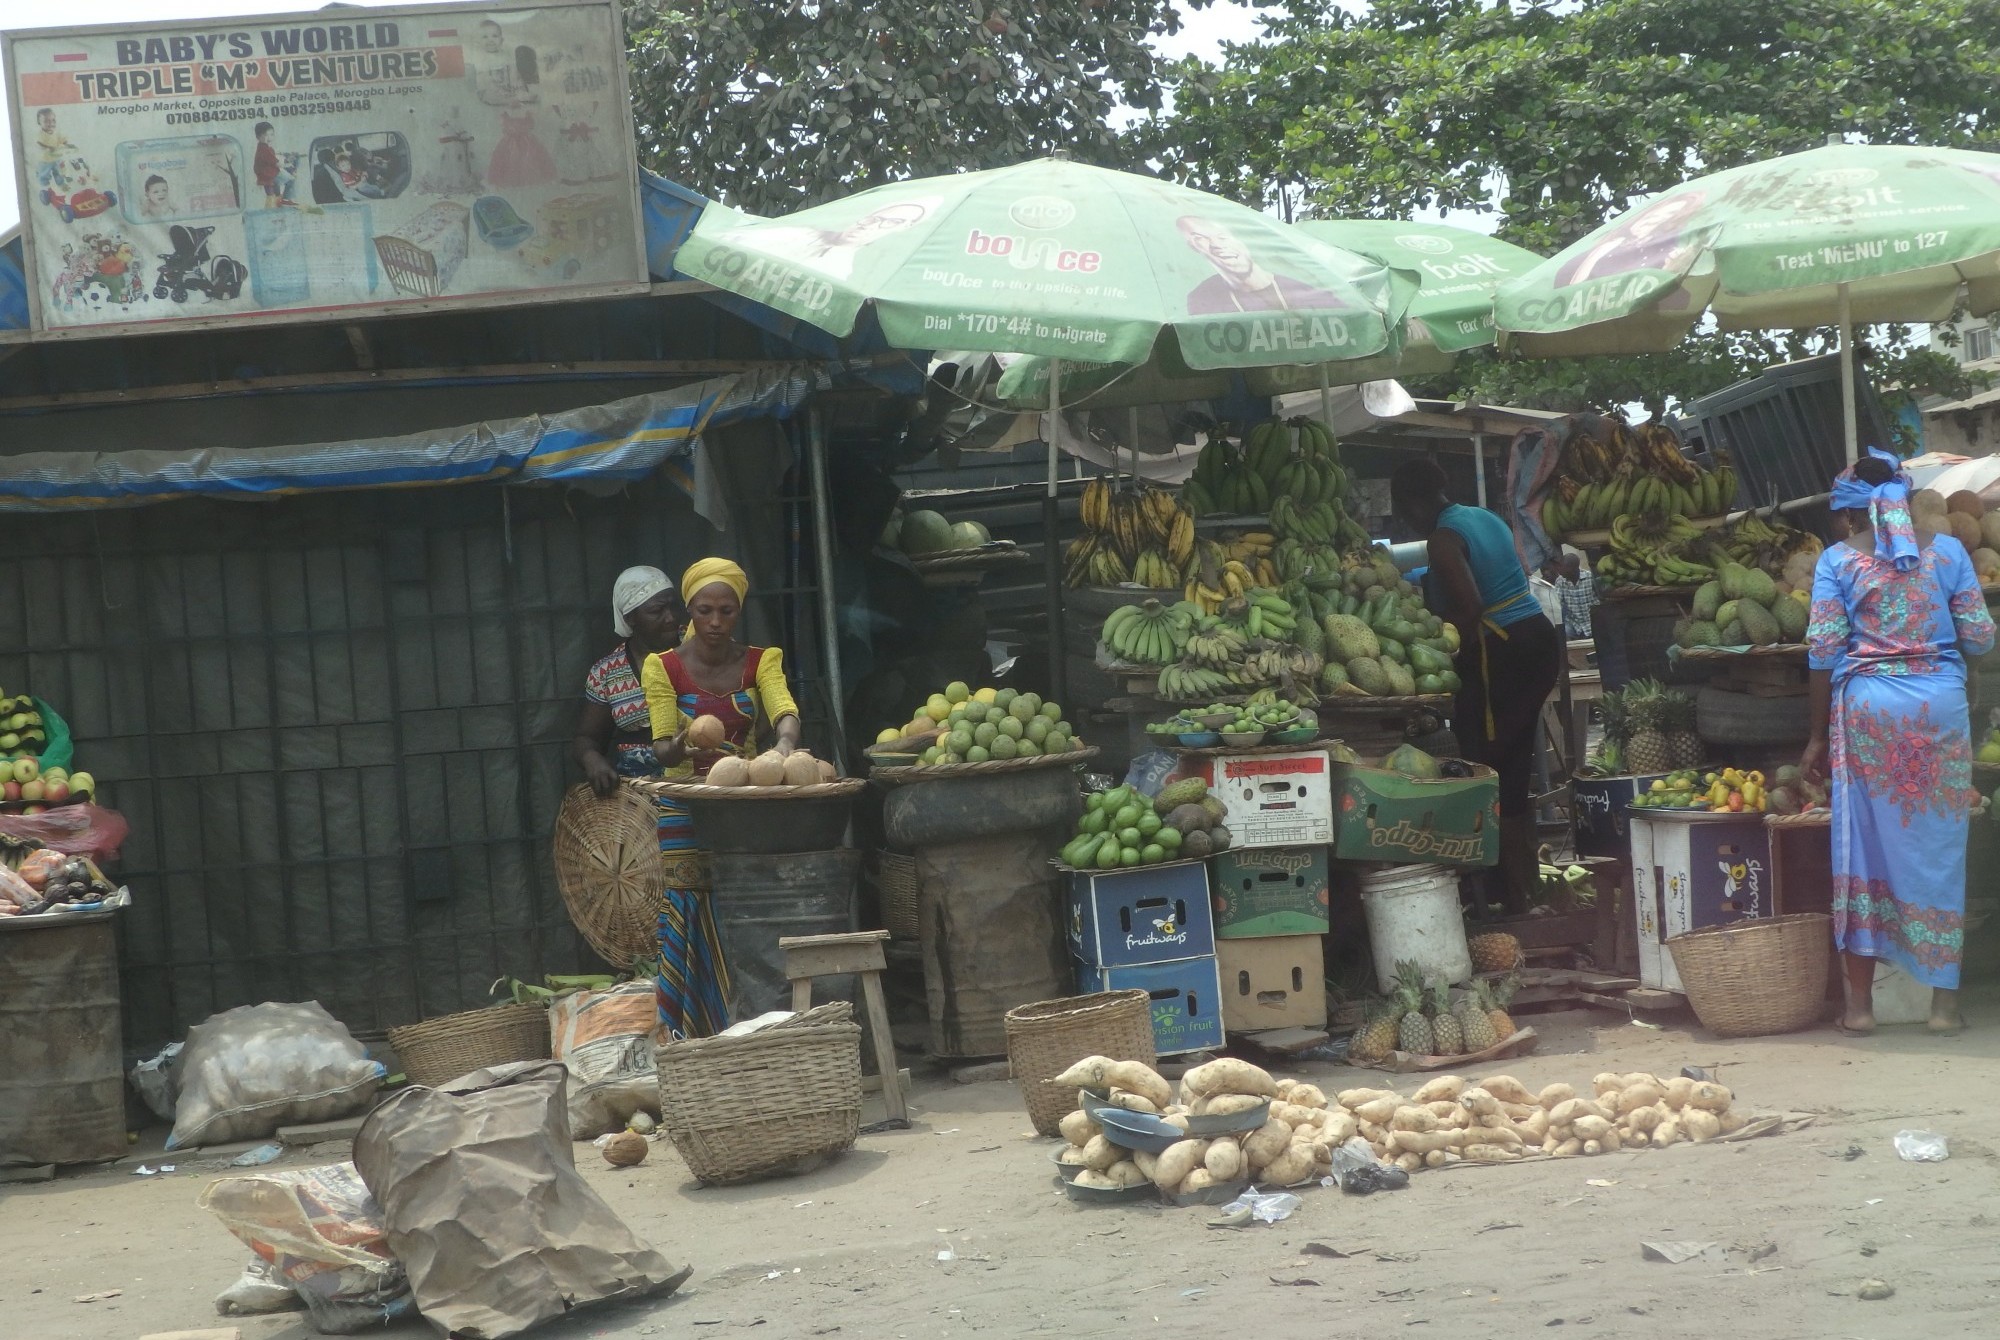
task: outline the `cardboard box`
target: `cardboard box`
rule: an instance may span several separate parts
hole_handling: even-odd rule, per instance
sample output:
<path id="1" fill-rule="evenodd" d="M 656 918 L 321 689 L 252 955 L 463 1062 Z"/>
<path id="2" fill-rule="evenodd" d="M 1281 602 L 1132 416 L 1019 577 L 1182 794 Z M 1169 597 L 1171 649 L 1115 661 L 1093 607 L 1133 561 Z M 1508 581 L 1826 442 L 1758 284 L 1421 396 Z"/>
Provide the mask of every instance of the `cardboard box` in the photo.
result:
<path id="1" fill-rule="evenodd" d="M 1643 986 L 1684 993 L 1684 987 L 1666 940 L 1690 930 L 1773 914 L 1768 831 L 1760 815 L 1640 809 L 1629 811 L 1634 887 L 1633 896 L 1640 978 Z"/>
<path id="2" fill-rule="evenodd" d="M 1139 965 L 1104 967 L 1076 962 L 1079 990 L 1085 993 L 1140 988 L 1150 995 L 1156 1054 L 1164 1056 L 1221 1047 L 1225 1039 L 1217 958 L 1213 954 L 1195 958 Z"/>
<path id="3" fill-rule="evenodd" d="M 1326 846 L 1232 850 L 1210 858 L 1210 881 L 1216 935 L 1219 940 L 1326 933 L 1330 930 L 1330 856 Z"/>
<path id="4" fill-rule="evenodd" d="M 1575 816 L 1577 854 L 1625 858 L 1629 852 L 1627 809 L 1635 795 L 1649 790 L 1653 781 L 1664 779 L 1666 773 L 1573 779 L 1571 784 Z"/>
<path id="5" fill-rule="evenodd" d="M 1150 866 L 1102 872 L 1074 872 L 1069 875 L 1067 931 L 1071 956 L 1094 966 L 1119 966 L 1188 959 L 1214 953 L 1215 938 L 1206 861 L 1187 860 Z"/>
<path id="6" fill-rule="evenodd" d="M 1323 937 L 1315 934 L 1225 941 L 1218 945 L 1217 956 L 1221 972 L 1223 1025 L 1230 1034 L 1293 1027 L 1320 1028 L 1327 1022 Z"/>
<path id="7" fill-rule="evenodd" d="M 1499 838 L 1497 773 L 1482 765 L 1470 765 L 1474 776 L 1463 779 L 1418 780 L 1387 770 L 1359 765 L 1343 766 L 1335 783 L 1338 829 L 1335 854 L 1343 861 L 1488 867 L 1497 863 Z"/>
<path id="8" fill-rule="evenodd" d="M 1226 809 L 1225 825 L 1232 831 L 1232 849 L 1330 844 L 1333 840 L 1334 826 L 1331 780 L 1332 764 L 1325 750 L 1219 756 L 1190 759 L 1183 775 L 1200 777 Z"/>

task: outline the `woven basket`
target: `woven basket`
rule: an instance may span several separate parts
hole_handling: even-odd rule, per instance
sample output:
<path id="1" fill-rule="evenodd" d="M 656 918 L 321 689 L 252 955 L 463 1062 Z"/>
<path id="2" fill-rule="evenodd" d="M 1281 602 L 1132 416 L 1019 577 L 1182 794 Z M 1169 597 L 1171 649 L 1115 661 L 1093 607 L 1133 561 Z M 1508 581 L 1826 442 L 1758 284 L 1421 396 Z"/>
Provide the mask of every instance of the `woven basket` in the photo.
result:
<path id="1" fill-rule="evenodd" d="M 1076 1089 L 1048 1082 L 1084 1057 L 1095 1055 L 1154 1064 L 1156 1055 L 1149 994 L 1134 988 L 1037 1002 L 1011 1009 L 1004 1017 L 1010 1066 L 1036 1131 L 1045 1136 L 1060 1136 L 1060 1119 L 1076 1108 Z"/>
<path id="2" fill-rule="evenodd" d="M 412 1084 L 436 1087 L 474 1070 L 514 1062 L 550 1058 L 552 1051 L 547 1008 L 539 1004 L 510 1002 L 387 1029 L 387 1036 Z"/>
<path id="3" fill-rule="evenodd" d="M 655 1051 L 664 1125 L 677 1151 L 697 1178 L 710 1185 L 738 1183 L 816 1166 L 818 1160 L 851 1147 L 859 1133 L 861 1100 L 860 1027 L 852 1021 L 852 1004 L 835 1001 L 749 1035 L 688 1040 L 663 1044 Z"/>
<path id="4" fill-rule="evenodd" d="M 1080 750 L 1070 750 L 1063 753 L 1002 760 L 916 766 L 886 767 L 877 766 L 871 769 L 868 779 L 882 785 L 895 785 L 1029 771 L 1061 767 L 1076 767 L 1096 757 L 1100 750 L 1088 746 Z"/>
<path id="5" fill-rule="evenodd" d="M 657 805 L 629 785 L 622 784 L 608 797 L 599 798 L 586 784 L 573 787 L 566 793 L 554 824 L 554 874 L 572 922 L 588 944 L 607 963 L 622 970 L 658 957 L 657 918 L 664 909 L 666 874 L 659 849 Z"/>
<path id="6" fill-rule="evenodd" d="M 1798 1031 L 1817 1022 L 1822 1010 L 1831 958 L 1831 917 L 1821 913 L 1800 913 L 1700 929 L 1666 940 L 1690 1003 L 1705 1027 L 1720 1037 L 1741 1037 Z"/>
<path id="7" fill-rule="evenodd" d="M 896 939 L 913 940 L 920 938 L 918 907 L 919 878 L 916 860 L 912 855 L 881 849 L 876 852 L 878 893 L 884 928 Z"/>

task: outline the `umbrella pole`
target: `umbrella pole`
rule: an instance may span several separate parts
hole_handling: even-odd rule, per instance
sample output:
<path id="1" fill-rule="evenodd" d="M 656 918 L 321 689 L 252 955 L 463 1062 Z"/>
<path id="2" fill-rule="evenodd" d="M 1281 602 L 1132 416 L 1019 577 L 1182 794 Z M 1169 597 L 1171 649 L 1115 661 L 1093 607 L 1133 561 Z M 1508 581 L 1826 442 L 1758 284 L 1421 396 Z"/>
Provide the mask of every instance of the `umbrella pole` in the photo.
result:
<path id="1" fill-rule="evenodd" d="M 828 480 L 825 425 L 817 405 L 808 410 L 808 445 L 813 496 L 816 576 L 819 592 L 821 627 L 833 720 L 836 759 L 846 763 L 848 748 L 844 720 L 844 689 L 840 655 L 830 515 L 830 489 Z"/>
<path id="2" fill-rule="evenodd" d="M 1849 284 L 1841 283 L 1838 287 L 1838 320 L 1840 331 L 1840 369 L 1845 451 L 1850 464 L 1858 459 L 1858 417 L 1856 401 L 1854 340 Z"/>
<path id="3" fill-rule="evenodd" d="M 1320 409 L 1323 424 L 1330 435 L 1332 422 L 1329 374 L 1325 363 L 1321 363 L 1318 368 L 1319 377 Z"/>
<path id="4" fill-rule="evenodd" d="M 1051 359 L 1049 378 L 1050 423 L 1047 435 L 1047 486 L 1043 508 L 1045 563 L 1045 602 L 1048 624 L 1048 673 L 1051 698 L 1067 705 L 1066 652 L 1063 622 L 1061 549 L 1059 539 L 1058 471 L 1058 438 L 1062 431 L 1060 386 L 1062 359 Z"/>

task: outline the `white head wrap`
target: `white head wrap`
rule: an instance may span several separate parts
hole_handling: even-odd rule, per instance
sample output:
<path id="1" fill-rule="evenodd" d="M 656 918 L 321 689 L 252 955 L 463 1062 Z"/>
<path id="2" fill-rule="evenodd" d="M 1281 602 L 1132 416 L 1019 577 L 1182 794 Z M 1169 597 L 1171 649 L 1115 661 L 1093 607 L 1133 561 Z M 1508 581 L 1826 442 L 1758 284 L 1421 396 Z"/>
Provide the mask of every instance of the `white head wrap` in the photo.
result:
<path id="1" fill-rule="evenodd" d="M 674 589 L 673 584 L 661 570 L 651 567 L 639 566 L 630 568 L 620 574 L 615 583 L 612 601 L 615 632 L 622 637 L 630 637 L 632 632 L 625 616 L 630 612 L 662 592 Z"/>

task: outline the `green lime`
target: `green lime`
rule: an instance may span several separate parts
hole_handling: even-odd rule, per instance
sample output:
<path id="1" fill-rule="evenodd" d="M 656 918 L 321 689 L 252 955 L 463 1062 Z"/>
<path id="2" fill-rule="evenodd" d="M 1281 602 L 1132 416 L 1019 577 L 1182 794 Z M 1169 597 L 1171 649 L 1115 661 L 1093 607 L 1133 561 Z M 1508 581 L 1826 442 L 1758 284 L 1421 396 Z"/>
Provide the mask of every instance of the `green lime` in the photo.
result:
<path id="1" fill-rule="evenodd" d="M 1125 826 L 1118 830 L 1118 840 L 1122 846 L 1136 847 L 1141 844 L 1142 834 L 1137 826 Z"/>
<path id="2" fill-rule="evenodd" d="M 1023 695 L 1017 700 L 1026 704 L 1030 715 L 1038 713 L 1043 705 L 1043 701 L 1039 695 L 1030 692 Z"/>
<path id="3" fill-rule="evenodd" d="M 1043 752 L 1042 748 L 1033 741 L 1024 739 L 1018 742 L 1016 748 L 1016 756 L 1023 758 L 1034 757 L 1038 756 Z"/>
<path id="4" fill-rule="evenodd" d="M 951 732 L 947 739 L 948 747 L 955 753 L 963 755 L 974 745 L 975 740 L 971 730 L 961 727 Z"/>
<path id="5" fill-rule="evenodd" d="M 999 732 L 997 727 L 990 722 L 982 721 L 973 728 L 973 739 L 975 744 L 983 746 L 990 745 Z"/>
<path id="6" fill-rule="evenodd" d="M 919 760 L 925 764 L 936 764 L 942 756 L 942 752 L 935 744 L 925 749 Z"/>
<path id="7" fill-rule="evenodd" d="M 1150 843 L 1141 849 L 1140 856 L 1141 864 L 1155 864 L 1165 860 L 1165 849 L 1160 843 Z"/>
<path id="8" fill-rule="evenodd" d="M 1122 867 L 1135 867 L 1140 864 L 1140 852 L 1137 848 L 1130 846 L 1124 846 L 1118 849 L 1117 863 Z"/>
<path id="9" fill-rule="evenodd" d="M 1043 718 L 1053 723 L 1060 720 L 1062 716 L 1062 709 L 1059 704 L 1052 702 L 1045 702 L 1040 706 L 1039 713 Z"/>
<path id="10" fill-rule="evenodd" d="M 990 753 L 985 747 L 975 744 L 966 751 L 966 762 L 985 762 L 990 760 Z"/>
<path id="11" fill-rule="evenodd" d="M 1017 690 L 1010 688 L 1003 688 L 997 691 L 992 703 L 1004 711 L 1014 702 L 1019 695 Z"/>
<path id="12" fill-rule="evenodd" d="M 970 690 L 966 683 L 955 681 L 945 688 L 944 695 L 949 702 L 956 703 L 964 703 L 970 698 Z"/>
<path id="13" fill-rule="evenodd" d="M 1004 735 L 999 735 L 987 746 L 992 758 L 1000 760 L 1010 759 L 1016 756 L 1016 741 L 1011 737 Z"/>
<path id="14" fill-rule="evenodd" d="M 1009 715 L 1019 722 L 1024 723 L 1037 715 L 1036 710 L 1028 706 L 1028 698 L 1019 698 L 1008 707 Z"/>
<path id="15" fill-rule="evenodd" d="M 1044 742 L 1045 747 L 1044 752 L 1052 754 L 1066 752 L 1071 746 L 1070 738 L 1060 731 L 1051 731 Z"/>
<path id="16" fill-rule="evenodd" d="M 1182 842 L 1182 836 L 1179 831 L 1169 826 L 1162 826 L 1153 836 L 1155 842 L 1168 852 L 1178 852 Z"/>
<path id="17" fill-rule="evenodd" d="M 1163 821 L 1157 812 L 1148 812 L 1141 815 L 1136 827 L 1138 832 L 1145 837 L 1150 838 L 1160 830 Z"/>
<path id="18" fill-rule="evenodd" d="M 1001 721 L 996 728 L 1000 734 L 1016 740 L 1022 738 L 1024 730 L 1023 722 L 1019 719 L 1010 717 Z"/>
<path id="19" fill-rule="evenodd" d="M 1024 728 L 1025 738 L 1039 745 L 1045 741 L 1050 732 L 1050 722 L 1045 718 L 1038 716 L 1029 721 Z"/>

